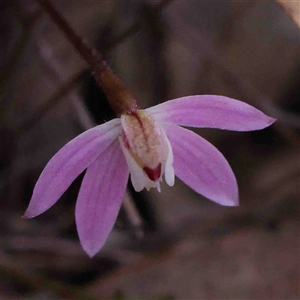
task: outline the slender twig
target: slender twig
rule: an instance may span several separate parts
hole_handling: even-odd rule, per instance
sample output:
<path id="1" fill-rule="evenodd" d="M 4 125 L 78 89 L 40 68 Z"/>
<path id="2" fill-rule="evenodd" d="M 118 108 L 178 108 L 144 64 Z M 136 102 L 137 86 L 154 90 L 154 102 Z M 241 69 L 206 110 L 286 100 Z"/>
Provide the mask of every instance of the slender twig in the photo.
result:
<path id="1" fill-rule="evenodd" d="M 64 99 L 63 97 L 78 83 L 79 83 L 88 70 L 86 67 L 76 74 L 69 80 L 65 84 L 62 88 L 57 91 L 53 96 L 34 112 L 33 116 L 26 120 L 18 126 L 15 130 L 16 134 L 21 134 L 27 130 L 28 130 L 44 117 L 47 113 Z M 137 32 L 142 28 L 143 22 L 139 20 L 114 39 L 103 48 L 102 53 L 106 53 L 110 51 L 115 47 L 126 40 L 128 37 Z M 155 12 L 159 13 L 161 10 L 175 0 L 162 0 L 158 5 L 153 8 Z"/>
<path id="2" fill-rule="evenodd" d="M 37 46 L 39 50 L 41 58 L 49 75 L 50 80 L 57 85 L 61 86 L 66 81 L 67 75 L 66 70 L 63 64 L 57 60 L 55 55 L 51 55 L 48 50 L 48 43 L 39 42 Z M 88 130 L 96 125 L 91 116 L 77 92 L 74 91 L 70 93 L 69 97 L 75 109 L 79 122 L 84 130 Z"/>
<path id="3" fill-rule="evenodd" d="M 64 34 L 68 40 L 75 48 L 82 57 L 89 65 L 93 70 L 94 72 L 98 72 L 100 73 L 108 67 L 102 56 L 102 54 L 95 49 L 91 48 L 85 44 L 83 40 L 77 35 L 66 20 L 48 0 L 37 0 L 44 9 L 50 16 L 55 23 Z"/>
<path id="4" fill-rule="evenodd" d="M 127 192 L 123 200 L 123 207 L 127 215 L 132 227 L 133 232 L 136 238 L 141 238 L 144 236 L 143 227 L 143 221 L 140 215 L 131 198 Z"/>
<path id="5" fill-rule="evenodd" d="M 89 65 L 92 70 L 92 74 L 96 82 L 102 87 L 110 106 L 116 115 L 119 116 L 124 113 L 130 113 L 137 110 L 136 98 L 134 95 L 112 71 L 108 66 L 101 53 L 85 44 L 82 39 L 78 36 L 66 20 L 52 4 L 47 0 L 37 0 L 54 22 L 64 34 L 68 41 L 71 43 L 81 56 Z"/>
<path id="6" fill-rule="evenodd" d="M 82 77 L 83 73 L 80 73 L 71 78 L 67 83 L 63 85 L 61 89 L 59 89 L 57 93 L 37 109 L 37 110 L 33 115 L 32 117 L 27 120 L 15 129 L 16 134 L 21 134 L 31 128 L 35 124 L 43 118 L 46 114 L 49 111 L 59 103 L 63 97 L 64 96 L 75 86 L 75 83 L 78 83 Z"/>

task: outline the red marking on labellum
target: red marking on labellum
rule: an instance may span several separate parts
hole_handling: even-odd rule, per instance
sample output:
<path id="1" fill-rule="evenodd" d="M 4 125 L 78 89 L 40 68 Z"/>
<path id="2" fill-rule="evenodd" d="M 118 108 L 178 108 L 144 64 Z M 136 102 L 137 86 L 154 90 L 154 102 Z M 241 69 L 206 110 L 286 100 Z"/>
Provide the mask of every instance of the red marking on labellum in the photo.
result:
<path id="1" fill-rule="evenodd" d="M 127 149 L 130 149 L 130 146 L 127 138 L 125 134 L 123 132 L 122 137 L 124 145 Z"/>
<path id="2" fill-rule="evenodd" d="M 161 163 L 159 163 L 159 164 L 156 168 L 152 169 L 147 167 L 144 167 L 143 169 L 149 178 L 151 180 L 156 182 L 160 178 L 161 174 Z"/>
<path id="3" fill-rule="evenodd" d="M 130 114 L 130 115 L 136 118 L 141 128 L 143 129 L 143 124 L 138 114 L 137 113 L 136 109 L 135 111 L 131 111 Z"/>

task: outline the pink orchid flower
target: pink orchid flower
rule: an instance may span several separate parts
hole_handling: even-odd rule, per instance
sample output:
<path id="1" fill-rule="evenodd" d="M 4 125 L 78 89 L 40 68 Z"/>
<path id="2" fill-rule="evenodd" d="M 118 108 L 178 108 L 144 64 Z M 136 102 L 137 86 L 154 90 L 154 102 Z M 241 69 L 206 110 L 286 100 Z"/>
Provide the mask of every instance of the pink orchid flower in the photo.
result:
<path id="1" fill-rule="evenodd" d="M 168 101 L 145 110 L 136 110 L 130 113 L 124 113 L 120 117 L 86 131 L 67 143 L 48 163 L 38 179 L 28 208 L 24 216 L 28 218 L 34 217 L 44 212 L 52 206 L 61 196 L 80 173 L 87 169 L 79 193 L 76 206 L 76 223 L 81 244 L 86 253 L 91 257 L 99 251 L 105 242 L 116 220 L 127 184 L 129 173 L 135 191 L 156 187 L 160 192 L 160 184 L 163 177 L 169 186 L 174 186 L 174 174 L 198 193 L 219 204 L 227 206 L 238 206 L 238 188 L 234 174 L 224 156 L 211 144 L 193 132 L 179 126 L 202 128 L 204 127 L 240 131 L 249 131 L 262 129 L 272 124 L 275 120 L 253 107 L 240 101 L 221 96 L 205 95 L 203 96 L 189 96 Z"/>

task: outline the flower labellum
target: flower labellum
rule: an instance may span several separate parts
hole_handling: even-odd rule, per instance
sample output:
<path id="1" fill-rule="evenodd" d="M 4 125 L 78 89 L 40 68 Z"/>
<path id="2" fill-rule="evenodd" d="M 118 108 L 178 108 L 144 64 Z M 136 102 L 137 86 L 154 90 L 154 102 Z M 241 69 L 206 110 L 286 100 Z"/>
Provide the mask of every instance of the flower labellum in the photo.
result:
<path id="1" fill-rule="evenodd" d="M 123 130 L 121 138 L 119 136 L 120 144 L 129 168 L 132 183 L 136 191 L 140 191 L 145 188 L 149 189 L 152 187 L 156 187 L 160 193 L 160 181 L 162 180 L 162 176 L 165 175 L 165 179 L 168 185 L 173 186 L 174 184 L 174 171 L 172 166 L 173 158 L 172 148 L 164 131 L 155 121 L 153 117 L 145 111 L 141 110 L 137 110 L 136 112 L 129 114 L 125 114 L 121 116 L 121 122 Z"/>
<path id="2" fill-rule="evenodd" d="M 271 125 L 275 120 L 253 107 L 243 102 L 222 96 L 210 95 L 199 95 L 174 99 L 144 110 L 133 109 L 127 112 L 120 113 L 120 117 L 86 131 L 67 143 L 49 162 L 41 174 L 34 189 L 31 201 L 24 217 L 31 218 L 41 214 L 52 206 L 61 196 L 80 173 L 87 169 L 78 196 L 75 214 L 78 233 L 83 248 L 90 257 L 94 256 L 101 248 L 105 242 L 116 220 L 127 184 L 129 173 L 134 189 L 138 191 L 155 187 L 160 193 L 163 178 L 169 186 L 174 186 L 174 174 L 198 193 L 221 205 L 230 206 L 238 206 L 238 189 L 235 177 L 228 163 L 222 154 L 210 143 L 193 132 L 180 126 L 201 128 L 205 127 L 239 131 L 249 131 L 262 129 Z"/>

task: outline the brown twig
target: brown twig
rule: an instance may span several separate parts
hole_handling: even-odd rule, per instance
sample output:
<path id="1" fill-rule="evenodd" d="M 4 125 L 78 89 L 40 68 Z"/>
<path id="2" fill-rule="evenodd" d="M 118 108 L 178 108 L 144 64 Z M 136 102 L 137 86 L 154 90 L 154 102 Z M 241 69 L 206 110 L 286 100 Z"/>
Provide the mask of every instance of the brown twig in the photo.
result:
<path id="1" fill-rule="evenodd" d="M 75 86 L 75 83 L 78 83 L 82 77 L 84 73 L 82 72 L 79 74 L 77 74 L 73 77 L 65 84 L 58 91 L 54 96 L 50 98 L 50 100 L 41 105 L 33 115 L 33 116 L 21 124 L 17 127 L 15 129 L 16 134 L 21 134 L 26 131 L 30 129 L 35 124 L 43 118 L 46 114 L 49 111 L 59 103 L 63 97 L 64 96 Z"/>
<path id="2" fill-rule="evenodd" d="M 76 34 L 67 21 L 58 11 L 48 0 L 37 0 L 45 11 L 47 12 L 53 21 L 59 28 L 63 32 L 65 36 L 68 40 L 74 47 L 82 57 L 90 66 L 94 72 L 98 72 L 100 73 L 108 67 L 102 56 L 96 49 L 93 49 L 86 45 L 82 39 Z"/>
<path id="3" fill-rule="evenodd" d="M 85 44 L 83 40 L 79 37 L 60 13 L 48 0 L 37 0 L 46 12 L 48 13 L 52 20 L 64 34 L 68 41 L 71 43 L 81 56 L 89 65 L 92 70 L 92 74 L 97 82 L 102 88 L 105 93 L 110 106 L 117 116 L 119 116 L 124 113 L 129 113 L 136 110 L 136 99 L 134 95 L 112 71 L 108 66 L 101 53 Z"/>
<path id="4" fill-rule="evenodd" d="M 62 88 L 53 96 L 40 107 L 37 110 L 32 117 L 20 124 L 21 125 L 14 129 L 17 134 L 21 134 L 31 128 L 39 121 L 53 108 L 62 101 L 63 97 L 81 80 L 88 70 L 89 69 L 85 69 L 81 70 L 62 86 Z M 108 45 L 103 48 L 102 52 L 106 53 L 110 51 L 119 44 L 126 40 L 128 37 L 137 32 L 141 29 L 143 24 L 142 20 L 135 23 L 113 40 Z M 154 11 L 158 13 L 169 4 L 175 0 L 162 0 L 158 5 L 154 7 Z"/>

